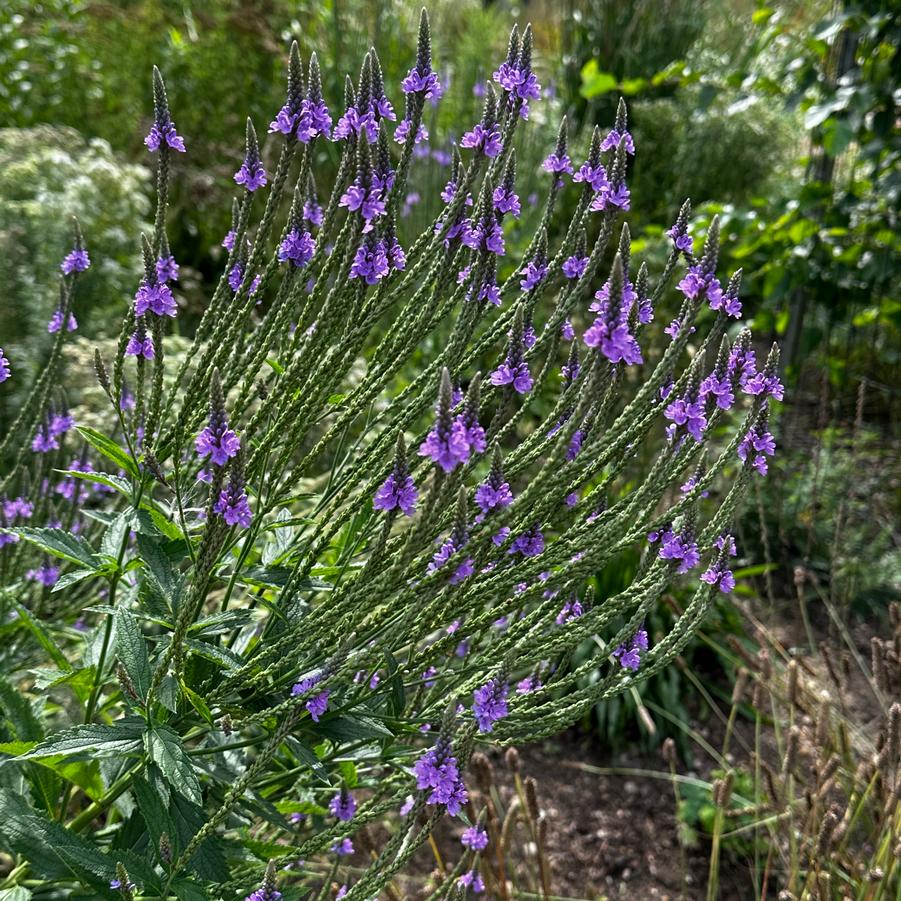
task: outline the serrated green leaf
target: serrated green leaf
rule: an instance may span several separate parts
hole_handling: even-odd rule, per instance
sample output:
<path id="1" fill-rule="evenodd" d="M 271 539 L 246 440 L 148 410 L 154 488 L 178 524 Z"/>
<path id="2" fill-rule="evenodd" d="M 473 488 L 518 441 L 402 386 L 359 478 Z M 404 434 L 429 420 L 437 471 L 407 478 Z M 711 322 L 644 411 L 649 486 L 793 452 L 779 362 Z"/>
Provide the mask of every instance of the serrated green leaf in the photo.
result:
<path id="1" fill-rule="evenodd" d="M 163 550 L 160 543 L 145 535 L 139 533 L 136 540 L 139 557 L 144 565 L 144 570 L 151 585 L 163 599 L 170 608 L 174 606 L 180 590 L 180 578 L 171 561 Z"/>
<path id="2" fill-rule="evenodd" d="M 151 680 L 151 669 L 145 638 L 137 620 L 129 610 L 120 605 L 116 612 L 117 638 L 117 651 L 119 659 L 128 673 L 141 700 L 145 701 Z"/>
<path id="3" fill-rule="evenodd" d="M 77 430 L 82 437 L 101 454 L 114 463 L 120 469 L 124 470 L 136 479 L 140 479 L 140 473 L 136 463 L 129 453 L 109 438 L 94 429 L 78 426 Z"/>
<path id="4" fill-rule="evenodd" d="M 343 741 L 357 741 L 365 739 L 372 739 L 393 738 L 394 734 L 379 721 L 365 716 L 338 716 L 322 720 L 320 724 L 316 725 L 315 730 L 318 735 Z"/>
<path id="5" fill-rule="evenodd" d="M 232 652 L 204 641 L 195 639 L 185 639 L 184 645 L 188 649 L 202 657 L 218 664 L 228 671 L 239 668 L 244 662 L 241 657 Z"/>
<path id="6" fill-rule="evenodd" d="M 132 495 L 132 488 L 130 483 L 118 476 L 103 472 L 93 471 L 85 472 L 78 470 L 58 470 L 62 475 L 89 482 L 102 484 L 112 488 L 129 499 Z"/>
<path id="7" fill-rule="evenodd" d="M 135 754 L 140 751 L 144 732 L 144 721 L 136 717 L 127 717 L 112 724 L 90 724 L 77 726 L 55 734 L 41 742 L 30 751 L 16 758 L 18 761 L 46 757 L 59 756 L 63 757 L 81 753 L 89 753 L 93 758 L 110 757 Z"/>
<path id="8" fill-rule="evenodd" d="M 79 569 L 62 575 L 52 587 L 51 593 L 57 593 L 73 585 L 90 578 L 105 575 L 104 569 Z"/>
<path id="9" fill-rule="evenodd" d="M 82 567 L 96 570 L 102 566 L 102 562 L 85 539 L 61 529 L 45 528 L 32 528 L 24 527 L 10 530 L 29 542 L 34 544 L 50 555 L 78 564 Z"/>
<path id="10" fill-rule="evenodd" d="M 177 734 L 170 727 L 154 722 L 145 734 L 145 745 L 148 755 L 157 765 L 170 785 L 180 794 L 198 805 L 202 800 L 201 787 L 190 759 L 185 751 Z"/>
<path id="11" fill-rule="evenodd" d="M 214 721 L 209 707 L 206 702 L 201 696 L 182 681 L 181 686 L 190 703 L 206 722 L 212 725 Z"/>

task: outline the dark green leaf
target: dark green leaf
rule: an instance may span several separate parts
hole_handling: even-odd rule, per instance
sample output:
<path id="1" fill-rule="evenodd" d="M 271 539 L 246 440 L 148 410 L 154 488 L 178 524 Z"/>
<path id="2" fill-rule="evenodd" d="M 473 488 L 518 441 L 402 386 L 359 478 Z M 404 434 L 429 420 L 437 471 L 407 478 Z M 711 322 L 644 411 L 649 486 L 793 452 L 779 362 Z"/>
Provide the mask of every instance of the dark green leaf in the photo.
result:
<path id="1" fill-rule="evenodd" d="M 82 753 L 89 753 L 93 757 L 114 757 L 133 754 L 140 752 L 144 730 L 144 721 L 136 717 L 127 717 L 112 724 L 90 724 L 77 726 L 56 734 L 41 742 L 33 750 L 15 759 L 22 760 L 53 756 L 66 756 Z"/>
<path id="2" fill-rule="evenodd" d="M 145 639 L 137 620 L 128 609 L 120 605 L 116 612 L 117 640 L 117 650 L 119 659 L 128 673 L 141 700 L 146 700 L 151 678 L 151 668 Z"/>
<path id="3" fill-rule="evenodd" d="M 10 531 L 14 532 L 26 540 L 36 545 L 46 552 L 58 558 L 66 560 L 94 570 L 100 568 L 102 562 L 85 539 L 60 529 L 42 528 L 19 528 Z"/>
<path id="4" fill-rule="evenodd" d="M 166 779 L 178 793 L 186 797 L 193 802 L 199 804 L 201 800 L 201 788 L 190 759 L 186 753 L 177 734 L 166 725 L 154 723 L 145 734 L 145 745 L 148 755 L 158 766 Z"/>
<path id="5" fill-rule="evenodd" d="M 134 479 L 139 479 L 140 475 L 137 465 L 129 453 L 109 438 L 97 431 L 87 427 L 77 427 L 78 431 L 84 439 L 105 457 L 115 463 L 118 468 L 128 472 Z"/>

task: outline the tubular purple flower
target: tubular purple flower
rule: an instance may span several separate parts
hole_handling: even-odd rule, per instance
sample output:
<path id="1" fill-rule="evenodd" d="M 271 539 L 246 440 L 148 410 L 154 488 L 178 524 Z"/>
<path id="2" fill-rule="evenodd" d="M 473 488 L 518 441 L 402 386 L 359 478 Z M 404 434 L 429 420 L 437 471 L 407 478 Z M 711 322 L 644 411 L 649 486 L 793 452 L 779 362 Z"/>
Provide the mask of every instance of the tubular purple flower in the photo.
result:
<path id="1" fill-rule="evenodd" d="M 376 284 L 389 273 L 389 264 L 385 244 L 381 239 L 377 240 L 370 234 L 357 250 L 349 274 L 350 279 L 362 278 L 368 286 Z"/>
<path id="2" fill-rule="evenodd" d="M 619 145 L 621 140 L 625 141 L 625 150 L 630 155 L 635 155 L 635 148 L 632 135 L 627 130 L 621 133 L 614 128 L 607 135 L 602 142 L 600 146 L 601 151 L 615 150 Z"/>
<path id="3" fill-rule="evenodd" d="M 52 334 L 58 332 L 61 328 L 63 324 L 63 310 L 59 307 L 53 314 L 47 325 L 47 331 Z M 77 321 L 74 314 L 70 313 L 66 323 L 66 331 L 71 332 L 76 330 L 78 326 Z"/>
<path id="4" fill-rule="evenodd" d="M 460 146 L 472 149 L 482 153 L 487 157 L 492 158 L 497 157 L 503 149 L 500 132 L 496 125 L 486 126 L 479 122 L 473 129 L 462 136 Z"/>
<path id="5" fill-rule="evenodd" d="M 667 529 L 659 535 L 661 546 L 659 553 L 660 559 L 675 560 L 681 561 L 677 572 L 682 575 L 698 564 L 700 557 L 697 544 L 688 533 L 682 534 L 676 534 L 671 529 Z"/>
<path id="6" fill-rule="evenodd" d="M 137 318 L 136 327 L 126 346 L 125 354 L 128 356 L 142 357 L 147 360 L 152 360 L 156 356 L 152 339 L 147 335 L 144 317 L 142 316 Z"/>
<path id="7" fill-rule="evenodd" d="M 167 285 L 159 283 L 151 284 L 145 279 L 139 287 L 135 295 L 135 305 L 134 312 L 137 317 L 143 316 L 149 311 L 158 316 L 176 317 L 177 305 L 171 291 Z"/>
<path id="8" fill-rule="evenodd" d="M 767 475 L 768 469 L 767 456 L 774 456 L 776 447 L 774 436 L 767 430 L 765 425 L 758 425 L 748 431 L 739 446 L 737 451 L 739 459 L 744 462 L 751 458 L 751 464 L 760 475 Z"/>
<path id="9" fill-rule="evenodd" d="M 66 276 L 75 272 L 82 272 L 87 270 L 90 266 L 90 259 L 87 249 L 77 247 L 68 253 L 60 265 L 61 270 Z"/>
<path id="10" fill-rule="evenodd" d="M 581 277 L 586 270 L 589 259 L 587 256 L 574 255 L 567 258 L 562 265 L 562 271 L 565 277 L 571 279 L 575 279 Z"/>
<path id="11" fill-rule="evenodd" d="M 280 243 L 278 251 L 278 259 L 283 262 L 289 261 L 296 267 L 300 268 L 308 264 L 315 251 L 315 241 L 309 231 L 292 228 Z"/>
<path id="12" fill-rule="evenodd" d="M 480 733 L 491 733 L 495 723 L 508 715 L 507 699 L 509 692 L 509 684 L 498 678 L 494 678 L 473 692 L 473 711 Z"/>
<path id="13" fill-rule="evenodd" d="M 170 148 L 183 153 L 186 149 L 183 138 L 179 136 L 171 119 L 163 121 L 155 121 L 151 127 L 150 131 L 143 141 L 151 152 L 156 152 L 164 144 Z"/>
<path id="14" fill-rule="evenodd" d="M 8 358 L 6 357 L 2 348 L 0 348 L 0 383 L 4 382 L 11 377 L 11 367 Z"/>
<path id="15" fill-rule="evenodd" d="M 468 799 L 467 791 L 460 774 L 456 758 L 452 754 L 449 740 L 442 735 L 434 747 L 424 752 L 414 765 L 414 772 L 419 790 L 430 791 L 425 803 L 432 805 L 445 805 L 451 816 L 456 816 Z"/>
<path id="16" fill-rule="evenodd" d="M 346 822 L 352 819 L 356 810 L 356 802 L 353 796 L 346 788 L 342 788 L 340 792 L 332 798 L 329 804 L 329 810 L 339 821 Z"/>
<path id="17" fill-rule="evenodd" d="M 550 173 L 558 175 L 565 173 L 572 175 L 574 170 L 571 160 L 568 154 L 564 153 L 560 155 L 557 153 L 550 153 L 544 160 L 541 165 L 544 170 Z"/>
<path id="18" fill-rule="evenodd" d="M 675 399 L 665 408 L 664 416 L 674 424 L 667 427 L 667 434 L 670 440 L 673 440 L 677 433 L 677 427 L 684 427 L 685 431 L 697 442 L 701 442 L 707 425 L 707 418 L 704 412 L 704 403 L 700 400 L 693 400 L 689 395 Z"/>
<path id="19" fill-rule="evenodd" d="M 483 851 L 487 846 L 489 842 L 488 834 L 483 826 L 476 824 L 464 830 L 460 840 L 464 847 L 477 852 Z"/>

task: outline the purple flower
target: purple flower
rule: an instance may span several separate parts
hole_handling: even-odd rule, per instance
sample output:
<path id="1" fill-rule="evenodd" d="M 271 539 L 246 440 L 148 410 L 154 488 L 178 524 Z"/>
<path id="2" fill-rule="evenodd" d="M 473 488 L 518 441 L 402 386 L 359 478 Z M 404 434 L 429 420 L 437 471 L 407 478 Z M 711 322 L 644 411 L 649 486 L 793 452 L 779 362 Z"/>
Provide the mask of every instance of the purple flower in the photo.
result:
<path id="1" fill-rule="evenodd" d="M 730 593 L 735 587 L 736 582 L 732 573 L 727 567 L 727 560 L 729 556 L 736 556 L 737 550 L 734 537 L 728 533 L 724 533 L 717 538 L 714 544 L 722 553 L 701 576 L 701 580 L 711 585 L 717 585 L 722 593 Z"/>
<path id="2" fill-rule="evenodd" d="M 609 186 L 607 178 L 607 174 L 604 166 L 599 163 L 595 166 L 586 161 L 573 176 L 573 182 L 583 182 L 590 187 L 592 191 L 596 193 Z"/>
<path id="3" fill-rule="evenodd" d="M 529 557 L 539 556 L 544 551 L 544 536 L 537 525 L 518 536 L 513 542 L 507 553 L 520 553 L 524 556 Z"/>
<path id="4" fill-rule="evenodd" d="M 144 315 L 149 310 L 157 316 L 164 316 L 175 317 L 177 308 L 175 300 L 169 287 L 165 284 L 158 283 L 150 285 L 145 279 L 139 287 L 135 296 L 135 315 L 139 317 Z"/>
<path id="5" fill-rule="evenodd" d="M 683 426 L 688 433 L 698 442 L 703 441 L 703 433 L 707 426 L 707 418 L 704 412 L 704 404 L 700 401 L 693 401 L 687 396 L 672 401 L 665 409 L 664 416 L 675 425 L 668 427 L 667 434 L 672 439 L 676 432 L 676 426 Z"/>
<path id="6" fill-rule="evenodd" d="M 131 356 L 142 357 L 147 360 L 152 360 L 155 356 L 155 352 L 152 338 L 148 336 L 145 327 L 143 317 L 138 319 L 137 325 L 126 346 L 125 355 Z"/>
<path id="7" fill-rule="evenodd" d="M 480 732 L 487 733 L 492 732 L 494 723 L 508 715 L 507 697 L 509 692 L 509 685 L 495 678 L 473 692 L 473 711 Z"/>
<path id="8" fill-rule="evenodd" d="M 572 341 L 575 335 L 573 326 L 571 320 L 566 319 L 561 327 L 561 335 L 565 341 Z"/>
<path id="9" fill-rule="evenodd" d="M 326 689 L 306 702 L 305 706 L 314 722 L 318 723 L 320 718 L 328 710 L 328 702 L 330 690 Z"/>
<path id="10" fill-rule="evenodd" d="M 712 272 L 708 273 L 703 272 L 700 265 L 689 266 L 687 273 L 676 287 L 688 298 L 692 300 L 702 296 L 707 299 L 711 308 L 718 311 L 723 305 L 723 292 L 719 281 Z"/>
<path id="11" fill-rule="evenodd" d="M 422 70 L 416 67 L 410 69 L 408 75 L 402 80 L 401 85 L 402 90 L 405 94 L 418 93 L 422 93 L 426 99 L 431 98 L 434 93 L 440 93 L 441 89 L 437 74 L 429 69 Z"/>
<path id="12" fill-rule="evenodd" d="M 43 425 L 38 430 L 33 439 L 31 446 L 32 451 L 39 453 L 47 453 L 51 451 L 59 449 L 59 444 L 56 434 L 51 431 L 49 422 L 45 421 Z"/>
<path id="13" fill-rule="evenodd" d="M 446 472 L 451 472 L 459 464 L 468 462 L 470 455 L 470 445 L 465 424 L 458 418 L 453 419 L 447 427 L 442 426 L 440 417 L 421 445 L 419 451 L 419 456 L 428 456 Z"/>
<path id="14" fill-rule="evenodd" d="M 230 252 L 233 250 L 236 235 L 234 229 L 232 229 L 227 232 L 220 245 L 225 248 Z"/>
<path id="15" fill-rule="evenodd" d="M 234 431 L 228 428 L 224 411 L 211 411 L 210 424 L 195 438 L 195 448 L 200 459 L 204 459 L 209 456 L 213 464 L 220 467 L 226 464 L 229 459 L 237 455 L 241 447 L 240 440 Z"/>
<path id="16" fill-rule="evenodd" d="M 592 211 L 603 211 L 611 207 L 616 207 L 628 212 L 630 208 L 630 191 L 624 182 L 614 187 L 608 184 L 604 185 L 593 199 L 589 209 Z"/>
<path id="17" fill-rule="evenodd" d="M 406 257 L 402 247 L 395 237 L 392 240 L 386 251 L 390 268 L 399 271 L 404 271 L 406 264 Z"/>
<path id="18" fill-rule="evenodd" d="M 413 123 L 411 119 L 405 118 L 398 124 L 394 134 L 394 141 L 399 144 L 404 144 L 408 137 Z M 417 128 L 414 140 L 414 145 L 429 140 L 429 134 L 428 130 L 424 124 L 420 123 Z"/>
<path id="19" fill-rule="evenodd" d="M 357 250 L 350 271 L 350 279 L 362 278 L 368 286 L 376 284 L 389 273 L 389 265 L 384 240 L 366 240 Z"/>
<path id="20" fill-rule="evenodd" d="M 513 495 L 508 482 L 502 481 L 496 486 L 490 475 L 488 480 L 477 487 L 475 494 L 475 501 L 484 514 L 495 508 L 503 508 L 509 506 L 513 501 Z"/>
<path id="21" fill-rule="evenodd" d="M 520 281 L 520 286 L 523 291 L 528 291 L 539 285 L 546 276 L 549 270 L 549 266 L 533 260 L 529 262 L 526 268 L 524 278 Z"/>
<path id="22" fill-rule="evenodd" d="M 369 224 L 373 220 L 383 215 L 385 211 L 385 203 L 382 195 L 382 191 L 375 187 L 366 188 L 358 182 L 353 182 L 346 190 L 339 200 L 339 206 L 347 207 L 352 212 L 359 211 L 365 223 Z"/>
<path id="23" fill-rule="evenodd" d="M 144 143 L 151 152 L 156 152 L 164 144 L 170 148 L 182 153 L 186 151 L 185 145 L 182 137 L 177 134 L 173 121 L 167 117 L 163 121 L 157 120 L 152 124 L 149 134 L 144 138 Z"/>
<path id="24" fill-rule="evenodd" d="M 430 791 L 425 803 L 432 805 L 440 804 L 445 805 L 452 816 L 456 816 L 469 798 L 460 774 L 456 758 L 451 755 L 448 741 L 442 737 L 433 748 L 426 751 L 414 764 L 414 772 L 419 790 Z"/>
<path id="25" fill-rule="evenodd" d="M 165 283 L 178 280 L 180 267 L 171 253 L 157 259 L 155 266 L 157 282 L 161 283 Z"/>
<path id="26" fill-rule="evenodd" d="M 770 396 L 781 402 L 784 398 L 784 387 L 777 375 L 769 375 L 764 371 L 759 371 L 748 377 L 743 377 L 741 381 L 741 388 L 744 393 L 754 396 Z"/>
<path id="27" fill-rule="evenodd" d="M 583 609 L 581 603 L 577 598 L 573 598 L 565 602 L 563 607 L 557 615 L 555 621 L 558 626 L 572 621 L 583 615 Z"/>
<path id="28" fill-rule="evenodd" d="M 11 376 L 11 367 L 8 358 L 6 357 L 2 348 L 0 348 L 0 383 L 4 382 Z"/>
<path id="29" fill-rule="evenodd" d="M 700 561 L 700 556 L 696 542 L 695 543 L 689 534 L 681 535 L 674 533 L 670 528 L 659 534 L 660 545 L 659 558 L 680 561 L 677 573 L 683 574 L 695 566 Z"/>
<path id="30" fill-rule="evenodd" d="M 281 262 L 290 261 L 295 267 L 303 267 L 311 260 L 315 250 L 315 242 L 309 231 L 292 228 L 279 245 L 278 258 Z"/>
<path id="31" fill-rule="evenodd" d="M 542 168 L 548 172 L 559 175 L 563 173 L 573 175 L 573 168 L 571 160 L 568 154 L 564 153 L 560 155 L 556 153 L 550 153 L 542 163 Z"/>
<path id="32" fill-rule="evenodd" d="M 601 151 L 606 151 L 618 148 L 621 139 L 625 142 L 625 149 L 628 154 L 634 155 L 635 151 L 634 142 L 631 134 L 627 131 L 620 132 L 613 128 L 606 136 L 600 146 Z"/>
<path id="33" fill-rule="evenodd" d="M 474 250 L 480 250 L 498 255 L 505 255 L 504 235 L 500 226 L 492 214 L 483 219 L 476 225 L 471 226 L 466 232 L 462 239 L 464 244 Z"/>
<path id="34" fill-rule="evenodd" d="M 52 587 L 58 581 L 60 574 L 60 567 L 48 564 L 45 564 L 38 568 L 28 570 L 25 575 L 26 579 L 38 582 L 47 587 Z"/>
<path id="35" fill-rule="evenodd" d="M 574 255 L 567 258 L 562 265 L 562 271 L 565 277 L 572 279 L 578 278 L 582 276 L 586 270 L 589 259 L 587 256 Z"/>
<path id="36" fill-rule="evenodd" d="M 364 135 L 369 143 L 373 143 L 377 139 L 378 127 L 374 112 L 370 110 L 363 112 L 351 105 L 339 119 L 334 132 L 334 141 L 348 138 L 351 134 Z"/>
<path id="37" fill-rule="evenodd" d="M 458 877 L 457 882 L 458 887 L 464 889 L 471 889 L 473 893 L 477 894 L 482 893 L 485 889 L 484 881 L 479 873 L 475 870 L 470 870 Z"/>
<path id="38" fill-rule="evenodd" d="M 77 247 L 68 253 L 60 265 L 60 268 L 64 274 L 68 275 L 74 272 L 82 272 L 88 269 L 90 265 L 90 258 L 87 249 Z"/>
<path id="39" fill-rule="evenodd" d="M 767 456 L 774 456 L 776 447 L 774 436 L 762 426 L 757 426 L 747 432 L 738 448 L 738 456 L 744 463 L 750 455 L 752 459 L 752 466 L 762 475 L 766 475 L 768 471 Z"/>
<path id="40" fill-rule="evenodd" d="M 642 650 L 647 650 L 648 646 L 648 638 L 645 630 L 641 629 L 633 637 L 628 645 L 621 645 L 613 651 L 613 656 L 618 659 L 623 668 L 635 671 L 640 667 L 640 654 Z"/>
<path id="41" fill-rule="evenodd" d="M 394 469 L 376 493 L 373 503 L 374 509 L 388 511 L 398 508 L 405 516 L 413 516 L 418 498 L 418 492 L 412 477 L 405 471 L 400 471 L 396 465 Z"/>
<path id="42" fill-rule="evenodd" d="M 643 359 L 640 348 L 636 340 L 630 333 L 626 324 L 619 324 L 611 327 L 604 317 L 600 315 L 582 337 L 586 345 L 593 348 L 600 348 L 601 352 L 613 363 L 624 362 L 629 365 L 642 363 Z"/>
<path id="43" fill-rule="evenodd" d="M 692 239 L 687 233 L 686 228 L 678 223 L 669 228 L 665 233 L 672 241 L 676 249 L 682 252 L 690 252 L 692 249 Z"/>
<path id="44" fill-rule="evenodd" d="M 480 825 L 473 825 L 466 829 L 463 833 L 460 840 L 462 845 L 467 848 L 477 852 L 484 850 L 487 847 L 489 840 L 487 831 Z"/>
<path id="45" fill-rule="evenodd" d="M 240 185 L 244 185 L 248 192 L 253 192 L 266 185 L 268 181 L 266 172 L 259 157 L 254 154 L 249 153 L 239 169 L 234 175 L 234 181 Z"/>
<path id="46" fill-rule="evenodd" d="M 330 137 L 332 126 L 332 118 L 327 106 L 321 98 L 314 99 L 305 97 L 301 104 L 301 110 L 297 117 L 295 134 L 298 141 L 307 144 L 319 135 Z"/>
<path id="47" fill-rule="evenodd" d="M 464 134 L 460 143 L 462 147 L 474 149 L 488 157 L 493 158 L 499 155 L 503 148 L 500 132 L 496 125 L 486 126 L 481 123 L 477 123 L 472 130 Z"/>
<path id="48" fill-rule="evenodd" d="M 243 528 L 248 528 L 252 520 L 252 513 L 244 487 L 243 474 L 238 474 L 233 471 L 231 478 L 227 487 L 222 490 L 214 508 L 223 518 L 227 525 L 232 526 L 239 525 Z"/>
<path id="49" fill-rule="evenodd" d="M 331 851 L 341 856 L 348 856 L 354 854 L 354 847 L 351 838 L 342 838 L 344 839 L 334 841 L 330 849 Z"/>
<path id="50" fill-rule="evenodd" d="M 52 334 L 59 332 L 63 324 L 63 312 L 62 308 L 58 308 L 53 314 L 47 325 L 47 331 Z M 70 312 L 66 325 L 66 331 L 71 332 L 77 329 L 77 321 L 74 315 Z"/>
<path id="51" fill-rule="evenodd" d="M 712 399 L 720 409 L 727 410 L 735 403 L 735 399 L 731 379 L 727 377 L 719 378 L 715 372 L 705 378 L 700 385 L 699 400 Z"/>
<path id="52" fill-rule="evenodd" d="M 518 218 L 521 212 L 521 206 L 519 197 L 516 192 L 501 185 L 494 189 L 492 197 L 494 207 L 499 213 L 510 214 Z"/>
<path id="53" fill-rule="evenodd" d="M 313 199 L 305 201 L 303 208 L 303 219 L 312 225 L 318 227 L 322 225 L 323 219 L 323 211 L 321 206 Z"/>
<path id="54" fill-rule="evenodd" d="M 356 810 L 356 801 L 350 792 L 343 788 L 339 793 L 332 798 L 329 804 L 329 811 L 340 821 L 345 822 L 352 819 Z"/>
<path id="55" fill-rule="evenodd" d="M 489 375 L 492 384 L 497 386 L 512 385 L 516 393 L 525 394 L 532 390 L 533 384 L 528 365 L 524 360 L 512 364 L 508 359 Z"/>

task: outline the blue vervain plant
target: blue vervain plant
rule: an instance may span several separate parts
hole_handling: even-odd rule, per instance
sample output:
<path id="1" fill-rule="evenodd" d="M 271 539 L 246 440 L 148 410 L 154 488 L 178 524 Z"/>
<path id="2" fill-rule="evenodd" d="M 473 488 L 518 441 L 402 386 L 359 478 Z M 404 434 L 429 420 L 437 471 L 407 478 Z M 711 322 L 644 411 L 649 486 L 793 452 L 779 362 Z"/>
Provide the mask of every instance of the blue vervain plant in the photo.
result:
<path id="1" fill-rule="evenodd" d="M 303 69 L 296 45 L 290 51 L 286 102 L 271 123 L 265 149 L 248 121 L 225 265 L 186 357 L 167 357 L 167 332 L 178 312 L 178 268 L 165 235 L 170 180 L 190 142 L 179 136 L 160 72 L 153 73 L 154 119 L 145 143 L 157 162 L 155 225 L 141 240 L 144 273 L 110 361 L 95 353 L 96 375 L 110 403 L 109 433 L 75 425 L 62 404 L 65 328 L 57 329 L 49 359 L 2 443 L 0 559 L 4 652 L 0 840 L 16 861 L 2 887 L 41 885 L 60 896 L 150 898 L 321 897 L 340 870 L 354 873 L 344 898 L 373 898 L 387 888 L 445 814 L 470 818 L 472 841 L 436 897 L 479 886 L 480 835 L 467 804 L 466 765 L 478 742 L 514 745 L 559 732 L 592 708 L 667 666 L 689 640 L 718 591 L 733 589 L 731 524 L 744 492 L 775 450 L 767 425 L 768 397 L 781 398 L 776 349 L 758 369 L 749 333 L 728 328 L 741 315 L 738 272 L 723 287 L 716 275 L 718 231 L 715 221 L 696 255 L 687 201 L 670 232 L 673 249 L 658 279 L 632 259 L 628 228 L 616 222 L 630 204 L 626 164 L 635 151 L 623 102 L 609 134 L 593 133 L 585 164 L 574 167 L 565 122 L 546 161 L 547 197 L 541 221 L 519 260 L 508 257 L 509 222 L 519 216 L 515 144 L 541 89 L 532 67 L 532 29 L 514 30 L 481 118 L 460 140 L 438 218 L 404 248 L 396 225 L 427 101 L 441 94 L 424 11 L 415 64 L 402 84 L 404 111 L 399 123 L 372 49 L 335 123 L 322 95 L 317 58 Z M 652 645 L 643 623 L 671 579 L 700 571 L 694 594 L 670 632 Z M 79 275 L 92 263 L 78 228 L 62 267 L 60 321 L 76 306 Z M 401 810 L 384 845 L 352 870 L 342 863 L 358 830 Z M 593 602 L 589 582 L 639 548 L 642 562 L 626 590 Z M 318 145 L 332 139 L 342 151 L 328 200 L 319 206 Z M 647 340 L 683 266 L 664 347 Z M 568 664 L 573 648 L 592 636 L 602 650 L 576 667 Z M 565 191 L 577 193 L 572 219 L 560 223 L 557 202 Z M 657 447 L 649 470 L 634 465 L 639 444 Z M 277 868 L 299 857 L 309 864 L 277 878 Z M 0 355 L 0 381 L 17 375 Z"/>

